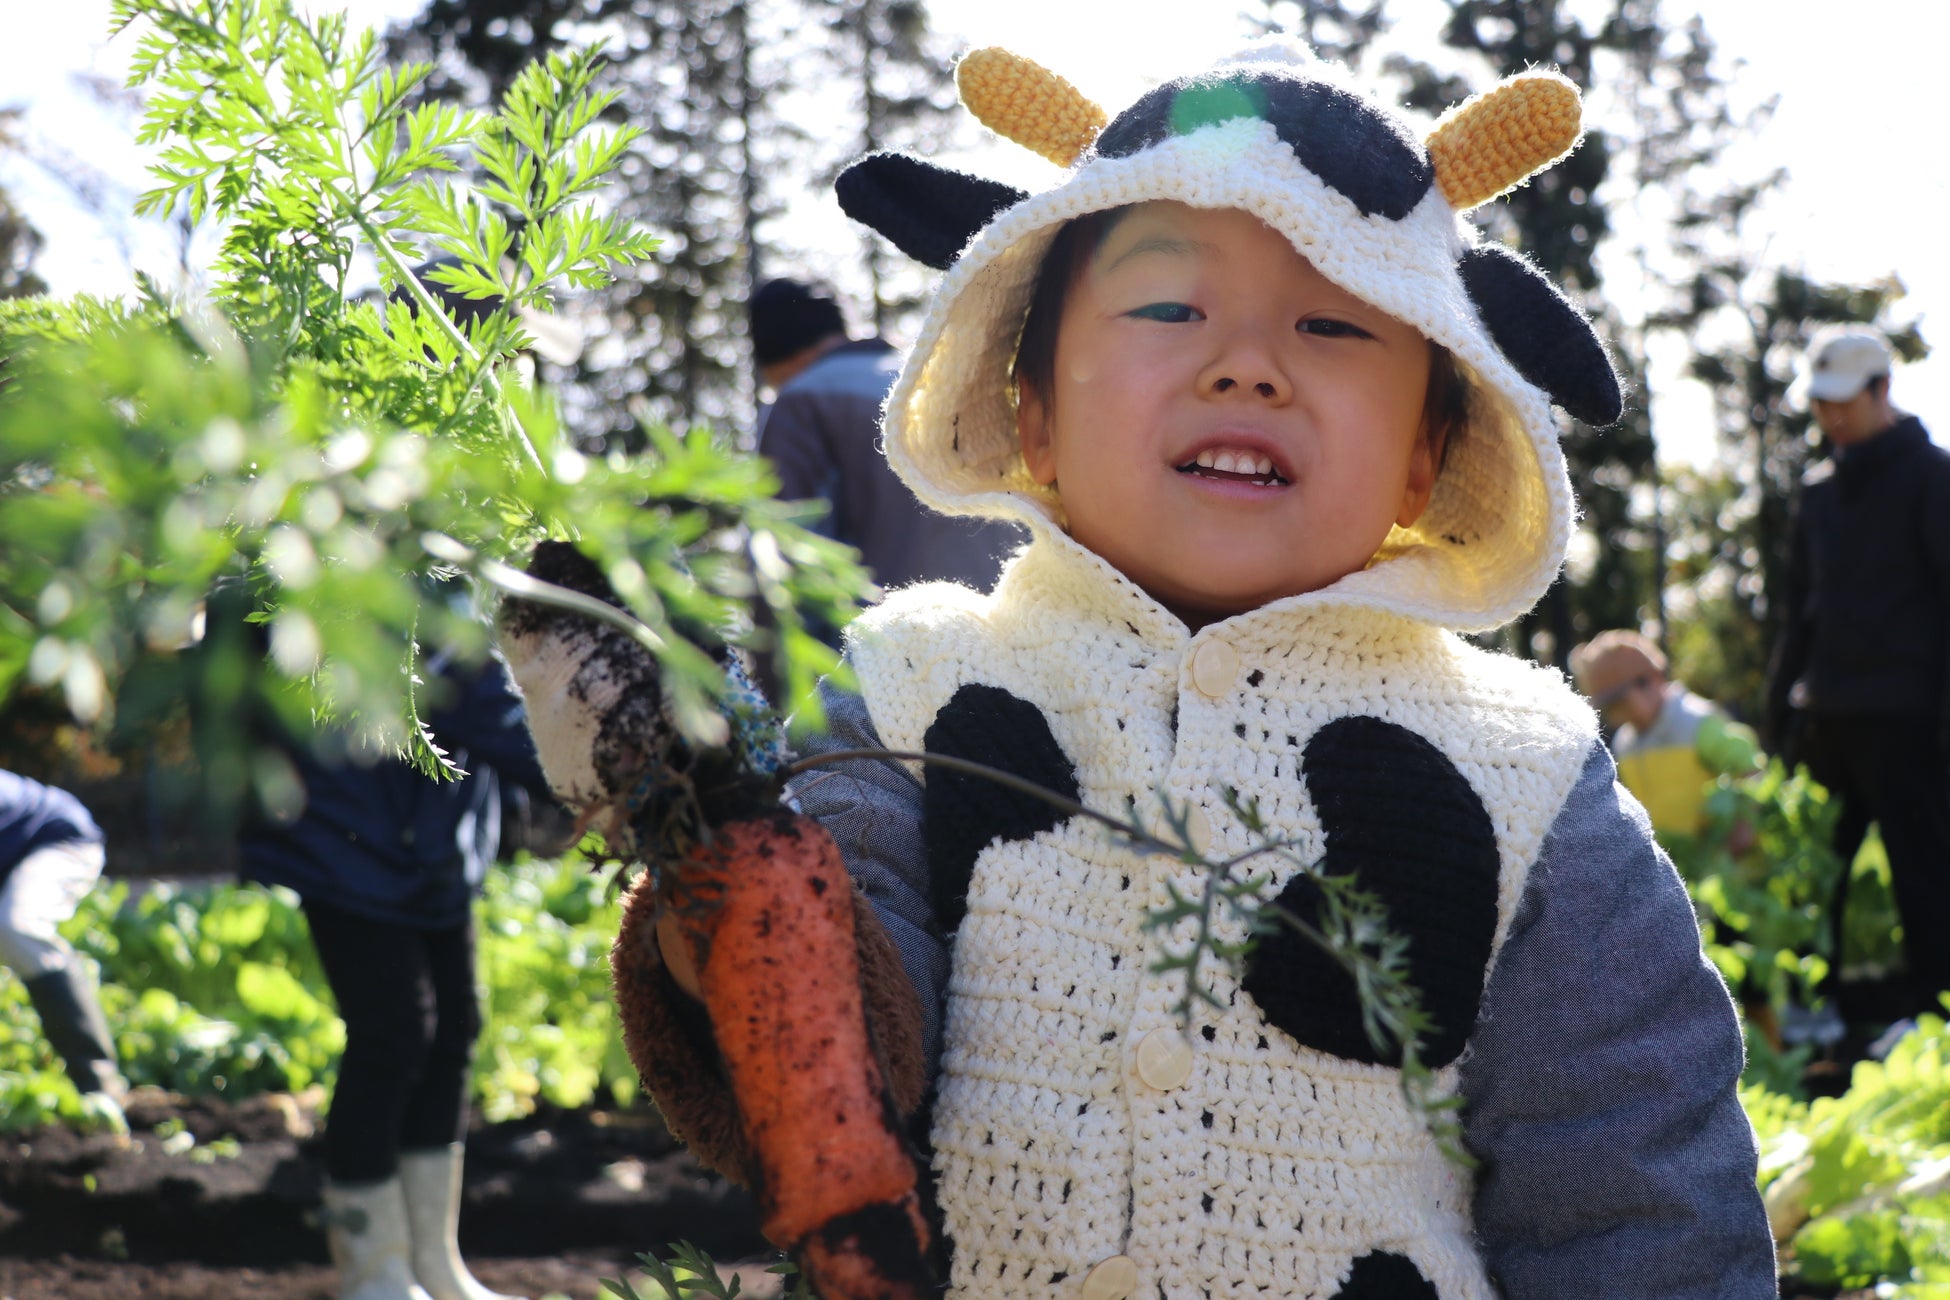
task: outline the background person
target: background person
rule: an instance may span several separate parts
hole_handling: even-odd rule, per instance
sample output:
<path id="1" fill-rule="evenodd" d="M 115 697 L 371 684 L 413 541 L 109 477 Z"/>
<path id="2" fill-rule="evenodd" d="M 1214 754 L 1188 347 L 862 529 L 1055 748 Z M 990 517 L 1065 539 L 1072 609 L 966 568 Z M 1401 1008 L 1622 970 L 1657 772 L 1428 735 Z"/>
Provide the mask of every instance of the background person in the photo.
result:
<path id="1" fill-rule="evenodd" d="M 72 917 L 80 901 L 100 877 L 105 861 L 104 837 L 86 808 L 70 792 L 0 769 L 0 961 L 22 980 L 47 1036 L 88 1109 L 126 1131 L 121 1105 L 128 1088 L 117 1067 L 113 1040 L 99 1003 L 93 981 L 56 926 Z"/>
<path id="2" fill-rule="evenodd" d="M 470 670 L 429 660 L 430 696 L 449 695 L 426 719 L 437 743 L 467 775 L 459 780 L 435 780 L 399 758 L 363 749 L 351 736 L 331 731 L 307 741 L 285 736 L 280 745 L 303 787 L 298 806 L 263 810 L 241 836 L 242 875 L 295 890 L 346 1029 L 346 1045 L 325 1126 L 328 1232 L 343 1297 L 365 1300 L 495 1300 L 459 1260 L 457 1232 L 470 1065 L 480 1026 L 472 900 L 498 850 L 502 779 L 543 787 L 520 705 L 498 659 Z"/>
<path id="3" fill-rule="evenodd" d="M 1708 784 L 1718 775 L 1745 775 L 1761 765 L 1760 746 L 1752 730 L 1728 719 L 1718 705 L 1668 678 L 1668 659 L 1652 640 L 1629 629 L 1603 632 L 1572 652 L 1571 667 L 1578 685 L 1612 731 L 1610 745 L 1622 783 L 1643 804 L 1660 839 L 1697 836 L 1701 831 Z M 1731 843 L 1728 848 L 1737 856 L 1746 846 Z"/>
<path id="4" fill-rule="evenodd" d="M 776 391 L 775 400 L 759 417 L 758 451 L 771 461 L 780 479 L 780 497 L 787 500 L 824 499 L 832 506 L 826 533 L 858 550 L 879 585 L 891 588 L 922 581 L 957 581 L 984 591 L 993 586 L 1004 558 L 1024 539 L 1021 531 L 1007 524 L 939 514 L 925 508 L 893 472 L 880 448 L 880 410 L 900 368 L 900 355 L 881 337 L 850 339 L 839 304 L 825 286 L 784 278 L 768 281 L 754 293 L 748 306 L 751 340 L 762 383 Z"/>
<path id="5" fill-rule="evenodd" d="M 1890 395 L 1891 349 L 1882 334 L 1861 325 L 1844 325 L 1820 330 L 1811 342 L 1796 395 L 1805 397 L 1833 454 L 1809 475 L 1792 528 L 1784 627 L 1770 675 L 1769 713 L 1777 744 L 1790 762 L 1803 762 L 1843 805 L 1836 850 L 1849 861 L 1869 823 L 1879 825 L 1903 926 L 1913 1009 L 1930 1010 L 1950 983 L 1950 681 L 1950 455 L 1932 443 L 1921 421 L 1894 408 Z"/>

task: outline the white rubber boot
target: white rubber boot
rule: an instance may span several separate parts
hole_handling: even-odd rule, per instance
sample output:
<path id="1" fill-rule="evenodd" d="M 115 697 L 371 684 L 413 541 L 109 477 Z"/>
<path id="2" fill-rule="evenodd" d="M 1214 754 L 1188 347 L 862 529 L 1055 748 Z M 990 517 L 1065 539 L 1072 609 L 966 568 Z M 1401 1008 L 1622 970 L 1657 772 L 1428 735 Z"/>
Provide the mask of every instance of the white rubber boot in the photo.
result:
<path id="1" fill-rule="evenodd" d="M 411 1241 L 412 1274 L 433 1300 L 526 1300 L 491 1291 L 471 1275 L 460 1257 L 457 1241 L 463 1147 L 457 1143 L 446 1147 L 402 1152 L 399 1164 Z"/>
<path id="2" fill-rule="evenodd" d="M 407 1209 L 399 1177 L 375 1184 L 349 1185 L 328 1184 L 324 1194 L 328 1243 L 339 1277 L 339 1300 L 430 1300 L 428 1293 L 415 1283 L 411 1264 Z"/>

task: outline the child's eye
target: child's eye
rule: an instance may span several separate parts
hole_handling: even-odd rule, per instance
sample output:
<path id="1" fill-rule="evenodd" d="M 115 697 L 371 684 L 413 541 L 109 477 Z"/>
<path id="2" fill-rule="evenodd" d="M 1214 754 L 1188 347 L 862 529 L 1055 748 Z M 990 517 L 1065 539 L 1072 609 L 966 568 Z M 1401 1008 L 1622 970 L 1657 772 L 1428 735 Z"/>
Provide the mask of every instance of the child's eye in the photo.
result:
<path id="1" fill-rule="evenodd" d="M 1300 333 L 1333 338 L 1365 338 L 1372 337 L 1369 332 L 1350 322 L 1331 318 L 1311 318 L 1299 321 L 1295 327 Z"/>
<path id="2" fill-rule="evenodd" d="M 1187 323 L 1203 319 L 1202 313 L 1187 304 L 1171 302 L 1162 302 L 1144 305 L 1128 313 L 1132 317 L 1169 323 Z"/>

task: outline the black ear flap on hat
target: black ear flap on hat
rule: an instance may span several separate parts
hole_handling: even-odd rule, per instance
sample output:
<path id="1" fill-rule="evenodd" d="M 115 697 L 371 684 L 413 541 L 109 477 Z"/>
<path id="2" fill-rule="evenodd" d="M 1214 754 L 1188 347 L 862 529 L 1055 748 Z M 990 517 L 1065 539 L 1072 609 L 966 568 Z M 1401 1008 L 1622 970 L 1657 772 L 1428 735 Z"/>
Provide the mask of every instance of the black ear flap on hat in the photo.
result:
<path id="1" fill-rule="evenodd" d="M 945 271 L 970 241 L 999 212 L 1025 198 L 1027 193 L 999 182 L 945 168 L 911 155 L 887 152 L 865 156 L 844 168 L 834 184 L 841 208 L 851 218 L 879 232 L 904 253 L 927 266 Z"/>
<path id="2" fill-rule="evenodd" d="M 1572 416 L 1595 427 L 1615 423 L 1622 411 L 1622 398 L 1617 375 L 1590 322 L 1567 300 L 1553 283 L 1521 256 L 1496 244 L 1483 244 L 1465 251 L 1458 267 L 1464 287 L 1500 350 L 1527 381 L 1543 390 Z"/>

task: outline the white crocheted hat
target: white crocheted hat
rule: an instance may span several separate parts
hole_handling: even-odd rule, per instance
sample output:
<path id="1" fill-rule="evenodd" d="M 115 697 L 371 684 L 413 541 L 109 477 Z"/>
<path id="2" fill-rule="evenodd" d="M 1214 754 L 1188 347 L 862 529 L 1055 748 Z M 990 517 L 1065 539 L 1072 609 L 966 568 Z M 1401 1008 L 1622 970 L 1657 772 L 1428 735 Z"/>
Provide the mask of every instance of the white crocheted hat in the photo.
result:
<path id="1" fill-rule="evenodd" d="M 1112 121 L 1060 78 L 1004 50 L 975 51 L 957 69 L 963 100 L 988 126 L 1070 168 L 1057 185 L 1034 195 L 895 153 L 859 160 L 839 180 L 842 207 L 924 262 L 948 269 L 884 413 L 889 461 L 923 501 L 946 513 L 1009 517 L 1047 528 L 1060 519 L 1053 491 L 1034 483 L 1020 455 L 1008 375 L 1041 261 L 1060 226 L 1082 214 L 1158 199 L 1248 211 L 1282 234 L 1328 279 L 1419 330 L 1454 356 L 1469 388 L 1470 418 L 1451 443 L 1429 507 L 1412 529 L 1394 528 L 1373 565 L 1334 584 L 1335 593 L 1467 631 L 1494 627 L 1530 608 L 1555 578 L 1575 513 L 1552 402 L 1594 425 L 1616 420 L 1621 397 L 1610 361 L 1587 321 L 1529 262 L 1479 237 L 1458 214 L 1506 191 L 1574 148 L 1580 133 L 1577 90 L 1556 73 L 1525 73 L 1447 113 L 1424 142 L 1402 116 L 1378 105 L 1301 47 L 1277 39 L 1147 93 Z"/>

